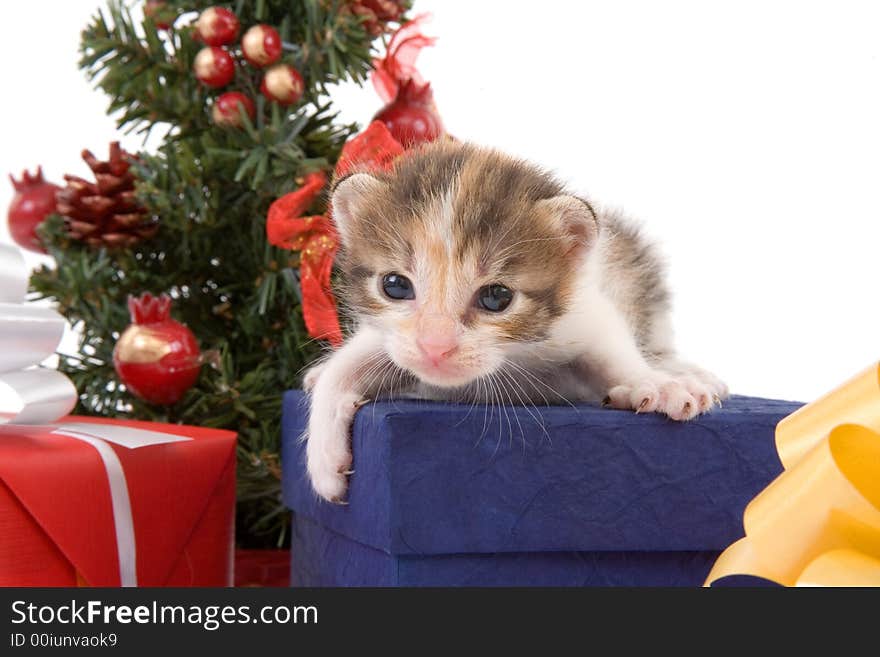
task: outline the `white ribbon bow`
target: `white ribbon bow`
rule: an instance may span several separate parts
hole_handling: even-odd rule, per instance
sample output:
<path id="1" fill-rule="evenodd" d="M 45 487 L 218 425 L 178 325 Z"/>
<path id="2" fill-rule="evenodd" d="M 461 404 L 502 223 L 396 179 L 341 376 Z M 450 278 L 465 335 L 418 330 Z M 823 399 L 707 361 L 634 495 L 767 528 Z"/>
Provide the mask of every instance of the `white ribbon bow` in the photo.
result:
<path id="1" fill-rule="evenodd" d="M 41 368 L 32 368 L 53 354 L 61 341 L 65 326 L 65 319 L 54 310 L 25 305 L 23 301 L 27 291 L 28 278 L 26 264 L 17 248 L 0 243 L 0 387 L 6 388 L 0 396 L 0 423 L 11 422 L 29 424 L 49 423 L 70 412 L 76 403 L 77 391 L 69 379 L 57 371 Z"/>

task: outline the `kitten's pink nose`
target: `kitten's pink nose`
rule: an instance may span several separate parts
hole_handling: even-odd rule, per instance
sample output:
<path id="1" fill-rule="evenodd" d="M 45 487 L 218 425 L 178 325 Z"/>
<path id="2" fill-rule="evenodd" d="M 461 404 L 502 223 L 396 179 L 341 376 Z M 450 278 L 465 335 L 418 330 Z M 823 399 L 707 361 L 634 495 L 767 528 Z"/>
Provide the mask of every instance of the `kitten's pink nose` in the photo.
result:
<path id="1" fill-rule="evenodd" d="M 433 342 L 420 338 L 417 343 L 424 356 L 435 366 L 440 364 L 455 352 L 458 348 L 457 343 L 448 341 Z"/>
<path id="2" fill-rule="evenodd" d="M 420 334 L 416 342 L 423 355 L 435 366 L 441 363 L 457 351 L 458 347 L 458 338 L 457 327 L 453 319 L 435 315 L 424 317 L 420 325 Z"/>

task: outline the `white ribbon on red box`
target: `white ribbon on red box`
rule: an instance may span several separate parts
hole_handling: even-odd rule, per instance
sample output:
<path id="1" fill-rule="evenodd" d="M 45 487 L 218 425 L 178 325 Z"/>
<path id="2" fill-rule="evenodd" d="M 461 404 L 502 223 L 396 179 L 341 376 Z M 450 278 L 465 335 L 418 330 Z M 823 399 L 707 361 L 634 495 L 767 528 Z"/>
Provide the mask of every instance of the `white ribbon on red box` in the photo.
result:
<path id="1" fill-rule="evenodd" d="M 77 391 L 68 378 L 59 372 L 43 368 L 32 368 L 53 354 L 62 339 L 65 326 L 65 319 L 53 310 L 23 304 L 27 289 L 27 269 L 23 257 L 15 247 L 0 244 L 0 384 L 5 390 L 0 407 L 0 423 L 13 422 L 30 424 L 51 422 L 70 412 L 76 403 Z"/>
<path id="2" fill-rule="evenodd" d="M 128 488 L 123 467 L 109 442 L 131 449 L 167 443 L 187 441 L 192 439 L 167 433 L 103 424 L 79 423 L 52 424 L 73 409 L 77 399 L 77 391 L 71 381 L 62 373 L 37 366 L 54 353 L 61 341 L 66 323 L 63 317 L 53 310 L 24 304 L 28 281 L 26 264 L 18 249 L 0 243 L 0 385 L 6 389 L 6 395 L 0 395 L 0 438 L 5 425 L 51 425 L 44 427 L 49 432 L 82 441 L 92 446 L 101 458 L 108 478 L 115 527 L 121 586 L 137 586 L 135 533 Z"/>

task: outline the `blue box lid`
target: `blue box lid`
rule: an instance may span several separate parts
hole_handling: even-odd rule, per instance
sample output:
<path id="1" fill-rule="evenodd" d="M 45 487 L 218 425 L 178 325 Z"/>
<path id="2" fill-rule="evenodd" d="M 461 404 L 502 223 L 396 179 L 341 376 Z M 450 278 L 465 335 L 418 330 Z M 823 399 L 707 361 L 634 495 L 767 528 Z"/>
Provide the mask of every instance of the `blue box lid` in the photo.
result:
<path id="1" fill-rule="evenodd" d="M 725 401 L 724 407 L 686 423 L 677 423 L 656 415 L 618 411 L 587 405 L 503 409 L 420 401 L 388 401 L 365 405 L 356 415 L 353 432 L 354 468 L 346 507 L 325 502 L 312 493 L 305 470 L 302 436 L 308 413 L 308 400 L 301 391 L 288 391 L 284 397 L 282 462 L 284 499 L 289 508 L 342 535 L 391 554 L 404 555 L 553 551 L 682 551 L 721 550 L 743 535 L 742 514 L 747 503 L 783 470 L 775 450 L 774 431 L 778 421 L 800 407 L 800 403 L 737 396 Z"/>

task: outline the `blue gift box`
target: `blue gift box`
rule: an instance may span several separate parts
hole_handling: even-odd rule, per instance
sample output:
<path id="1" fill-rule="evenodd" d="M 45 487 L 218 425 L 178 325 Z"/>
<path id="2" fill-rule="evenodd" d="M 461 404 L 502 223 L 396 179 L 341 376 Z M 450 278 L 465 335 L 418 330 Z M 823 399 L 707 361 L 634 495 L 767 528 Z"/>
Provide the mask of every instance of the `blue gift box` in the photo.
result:
<path id="1" fill-rule="evenodd" d="M 676 423 L 654 414 L 640 415 L 588 405 L 504 409 L 421 401 L 387 401 L 366 405 L 356 415 L 353 431 L 354 468 L 346 507 L 322 501 L 311 491 L 304 466 L 304 446 L 299 440 L 308 417 L 307 398 L 297 390 L 285 394 L 283 425 L 283 486 L 285 502 L 292 511 L 292 586 L 470 586 L 701 585 L 719 552 L 743 535 L 742 514 L 747 503 L 782 471 L 773 441 L 776 422 L 799 407 L 799 403 L 734 396 L 719 410 L 686 423 Z"/>

